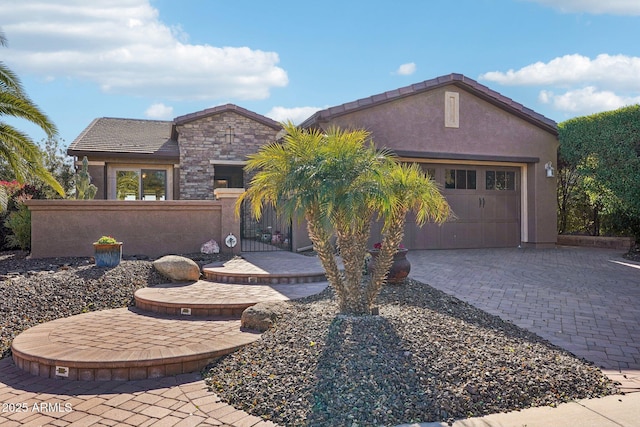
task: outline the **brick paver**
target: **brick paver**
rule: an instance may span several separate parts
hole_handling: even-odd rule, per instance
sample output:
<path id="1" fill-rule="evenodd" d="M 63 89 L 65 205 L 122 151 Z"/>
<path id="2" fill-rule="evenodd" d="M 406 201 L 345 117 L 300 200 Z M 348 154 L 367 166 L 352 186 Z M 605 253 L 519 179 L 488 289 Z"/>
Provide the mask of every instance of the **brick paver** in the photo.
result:
<path id="1" fill-rule="evenodd" d="M 408 257 L 412 264 L 410 276 L 535 333 L 555 344 L 602 367 L 610 377 L 625 381 L 630 389 L 640 390 L 640 330 L 640 264 L 625 260 L 620 251 L 590 248 L 558 247 L 553 249 L 495 249 L 424 251 L 410 251 Z M 635 378 L 635 385 L 630 383 L 629 378 Z"/>
<path id="2" fill-rule="evenodd" d="M 328 286 L 328 282 L 318 282 L 299 284 L 277 284 L 271 285 L 218 283 L 202 280 L 193 283 L 165 284 L 141 289 L 136 292 L 136 298 L 142 298 L 164 304 L 186 305 L 191 304 L 203 306 L 208 305 L 230 306 L 243 305 L 251 305 L 258 302 L 277 301 L 283 301 L 301 298 L 319 293 Z"/>
<path id="3" fill-rule="evenodd" d="M 150 426 L 154 425 L 199 426 L 209 425 L 248 426 L 261 425 L 262 421 L 221 402 L 219 398 L 208 390 L 200 375 L 195 373 L 162 378 L 123 382 L 119 381 L 91 381 L 85 382 L 35 377 L 17 368 L 10 358 L 0 359 L 0 405 L 4 405 L 6 412 L 0 413 L 0 426 L 69 426 L 114 425 Z M 227 416 L 228 424 L 219 419 L 223 416 Z M 195 398 L 205 405 L 194 405 Z M 165 406 L 169 404 L 176 409 L 170 409 Z"/>
<path id="4" fill-rule="evenodd" d="M 14 360 L 21 369 L 43 377 L 55 377 L 56 367 L 61 366 L 67 369 L 69 379 L 96 380 L 132 380 L 157 377 L 196 371 L 202 368 L 213 359 L 259 339 L 259 334 L 240 330 L 240 320 L 215 318 L 184 319 L 150 314 L 136 309 L 121 308 L 87 313 L 41 324 L 27 330 L 14 339 L 12 346 Z"/>

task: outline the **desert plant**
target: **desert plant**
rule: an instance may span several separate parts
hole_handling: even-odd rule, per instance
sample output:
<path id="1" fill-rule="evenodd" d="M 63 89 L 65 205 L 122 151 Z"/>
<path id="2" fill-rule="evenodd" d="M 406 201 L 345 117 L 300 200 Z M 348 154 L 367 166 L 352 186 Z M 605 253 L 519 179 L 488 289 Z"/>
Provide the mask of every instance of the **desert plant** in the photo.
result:
<path id="1" fill-rule="evenodd" d="M 82 161 L 82 166 L 79 172 L 75 173 L 76 193 L 76 199 L 87 200 L 94 199 L 97 192 L 97 188 L 94 184 L 90 184 L 92 179 L 88 171 L 88 160 L 85 155 Z"/>
<path id="2" fill-rule="evenodd" d="M 369 313 L 384 282 L 396 250 L 402 239 L 406 214 L 410 211 L 416 211 L 419 225 L 431 219 L 437 222 L 445 221 L 450 211 L 447 202 L 437 189 L 436 184 L 416 166 L 399 164 L 390 153 L 376 149 L 370 139 L 370 134 L 363 130 L 344 131 L 337 128 L 326 130 L 304 130 L 288 123 L 283 125 L 286 133 L 282 143 L 271 143 L 249 157 L 246 169 L 250 172 L 256 172 L 247 191 L 239 199 L 236 206 L 238 213 L 243 200 L 248 200 L 255 215 L 258 219 L 265 204 L 272 205 L 285 217 L 306 220 L 310 237 L 331 285 L 335 290 L 341 312 L 352 314 Z M 379 257 L 372 276 L 363 282 L 363 268 L 372 221 L 379 215 L 384 222 L 382 243 Z M 334 254 L 332 238 L 335 233 L 345 272 L 340 272 Z"/>
<path id="3" fill-rule="evenodd" d="M 102 236 L 94 243 L 103 245 L 108 244 L 115 244 L 119 242 L 114 238 L 115 237 L 110 236 Z"/>

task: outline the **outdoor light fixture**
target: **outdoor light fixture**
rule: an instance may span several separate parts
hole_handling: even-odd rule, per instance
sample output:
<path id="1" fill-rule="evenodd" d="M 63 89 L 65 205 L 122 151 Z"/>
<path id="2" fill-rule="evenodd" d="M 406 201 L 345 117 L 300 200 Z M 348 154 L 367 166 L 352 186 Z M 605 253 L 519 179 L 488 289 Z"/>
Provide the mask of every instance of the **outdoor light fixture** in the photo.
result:
<path id="1" fill-rule="evenodd" d="M 556 175 L 554 175 L 554 170 L 555 170 L 552 165 L 552 162 L 550 161 L 545 164 L 546 173 L 546 177 L 548 178 L 552 178 Z"/>

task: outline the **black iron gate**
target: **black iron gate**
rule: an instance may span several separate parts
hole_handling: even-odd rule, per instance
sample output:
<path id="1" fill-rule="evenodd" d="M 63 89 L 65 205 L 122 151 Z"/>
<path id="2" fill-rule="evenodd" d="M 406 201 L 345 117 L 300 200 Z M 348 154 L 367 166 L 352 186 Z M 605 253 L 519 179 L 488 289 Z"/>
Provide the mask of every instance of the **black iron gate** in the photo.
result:
<path id="1" fill-rule="evenodd" d="M 248 252 L 271 251 L 292 251 L 292 227 L 291 222 L 280 218 L 272 207 L 266 207 L 262 210 L 262 214 L 260 220 L 256 220 L 249 204 L 245 201 L 242 206 L 241 221 L 241 252 Z"/>

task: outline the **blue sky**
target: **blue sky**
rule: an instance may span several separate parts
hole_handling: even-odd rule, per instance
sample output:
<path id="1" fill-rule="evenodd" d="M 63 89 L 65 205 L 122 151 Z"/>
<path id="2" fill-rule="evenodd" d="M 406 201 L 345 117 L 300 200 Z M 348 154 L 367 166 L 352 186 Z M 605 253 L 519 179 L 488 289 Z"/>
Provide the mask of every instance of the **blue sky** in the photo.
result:
<path id="1" fill-rule="evenodd" d="M 441 0 L 349 1 L 143 0 L 0 0 L 0 26 L 10 45 L 0 49 L 0 60 L 17 72 L 31 98 L 56 124 L 66 146 L 96 117 L 117 117 L 165 120 L 230 102 L 280 121 L 288 119 L 299 122 L 321 109 L 455 72 L 471 78 L 556 121 L 640 103 L 640 0 Z M 12 123 L 37 141 L 42 141 L 45 133 L 20 121 Z"/>

